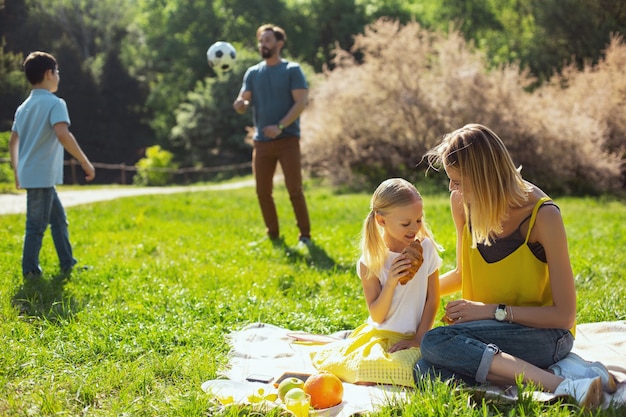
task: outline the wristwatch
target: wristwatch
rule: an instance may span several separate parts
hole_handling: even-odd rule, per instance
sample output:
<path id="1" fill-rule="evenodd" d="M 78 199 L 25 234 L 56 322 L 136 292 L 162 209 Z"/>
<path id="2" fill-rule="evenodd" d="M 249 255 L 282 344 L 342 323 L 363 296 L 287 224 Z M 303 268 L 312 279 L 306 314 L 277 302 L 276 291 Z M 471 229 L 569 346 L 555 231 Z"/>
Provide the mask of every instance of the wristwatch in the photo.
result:
<path id="1" fill-rule="evenodd" d="M 506 305 L 504 304 L 499 304 L 494 313 L 494 316 L 495 320 L 502 322 L 506 319 L 507 315 Z"/>
<path id="2" fill-rule="evenodd" d="M 278 124 L 277 125 L 277 126 L 281 131 L 284 130 L 285 126 L 281 123 L 280 123 Z"/>

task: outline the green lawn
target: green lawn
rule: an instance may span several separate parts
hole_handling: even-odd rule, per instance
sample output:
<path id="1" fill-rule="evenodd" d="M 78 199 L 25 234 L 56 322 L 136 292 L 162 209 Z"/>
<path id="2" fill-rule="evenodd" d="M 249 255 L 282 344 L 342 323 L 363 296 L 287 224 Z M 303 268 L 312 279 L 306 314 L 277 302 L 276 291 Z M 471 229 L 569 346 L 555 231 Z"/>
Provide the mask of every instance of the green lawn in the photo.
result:
<path id="1" fill-rule="evenodd" d="M 0 347 L 0 416 L 61 415 L 84 416 L 172 416 L 249 415 L 251 410 L 221 412 L 200 388 L 202 381 L 215 378 L 227 362 L 226 334 L 252 322 L 262 321 L 285 327 L 323 333 L 356 327 L 368 317 L 358 278 L 354 273 L 360 227 L 369 205 L 370 194 L 334 194 L 330 189 L 309 184 L 307 191 L 314 243 L 309 252 L 296 250 L 297 229 L 285 189 L 275 190 L 284 243 L 275 245 L 266 240 L 254 189 L 145 196 L 67 208 L 76 258 L 93 269 L 74 274 L 68 282 L 57 277 L 56 255 L 48 232 L 45 237 L 41 260 L 47 274 L 37 288 L 22 288 L 20 263 L 24 226 L 24 215 L 0 216 Z M 565 219 L 578 291 L 578 322 L 626 320 L 626 256 L 626 204 L 609 199 L 557 198 Z M 525 399 L 513 407 L 488 402 L 467 408 L 467 396 L 439 383 L 425 392 L 417 392 L 408 404 L 388 406 L 378 416 L 420 415 L 443 416 L 541 415 L 556 416 L 579 414 L 574 406 L 545 406 Z M 435 194 L 424 193 L 426 215 L 438 241 L 445 246 L 443 272 L 454 265 L 454 232 L 448 206 L 448 193 Z M 604 416 L 624 415 L 623 408 L 597 413 Z"/>

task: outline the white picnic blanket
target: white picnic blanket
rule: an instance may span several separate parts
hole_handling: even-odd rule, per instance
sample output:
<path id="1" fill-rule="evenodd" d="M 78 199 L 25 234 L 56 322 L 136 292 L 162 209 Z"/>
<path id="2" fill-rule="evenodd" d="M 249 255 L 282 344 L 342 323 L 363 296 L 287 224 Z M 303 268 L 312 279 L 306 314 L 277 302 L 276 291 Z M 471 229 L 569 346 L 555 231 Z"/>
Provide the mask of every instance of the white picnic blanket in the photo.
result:
<path id="1" fill-rule="evenodd" d="M 312 365 L 309 354 L 314 344 L 295 340 L 293 331 L 264 323 L 255 323 L 244 327 L 240 330 L 232 332 L 228 337 L 231 347 L 231 359 L 222 376 L 230 381 L 244 382 L 247 376 L 254 374 L 264 374 L 277 378 L 284 372 L 313 373 L 317 371 Z M 600 361 L 614 374 L 619 384 L 616 394 L 604 394 L 603 408 L 605 408 L 613 401 L 626 404 L 626 321 L 590 323 L 577 325 L 577 336 L 573 351 L 588 361 Z M 354 414 L 374 411 L 382 405 L 398 399 L 406 398 L 407 390 L 395 387 L 379 386 L 364 386 L 344 383 L 344 401 L 332 416 L 346 417 Z M 514 400 L 516 395 L 514 391 L 504 391 L 494 386 L 487 394 L 493 396 L 501 396 Z M 344 339 L 350 331 L 344 331 L 329 336 Z M 550 400 L 551 394 L 537 393 L 537 399 Z M 252 393 L 260 384 L 250 384 Z M 239 389 L 248 386 L 244 383 L 239 385 Z M 203 385 L 203 389 L 209 385 L 208 381 Z"/>

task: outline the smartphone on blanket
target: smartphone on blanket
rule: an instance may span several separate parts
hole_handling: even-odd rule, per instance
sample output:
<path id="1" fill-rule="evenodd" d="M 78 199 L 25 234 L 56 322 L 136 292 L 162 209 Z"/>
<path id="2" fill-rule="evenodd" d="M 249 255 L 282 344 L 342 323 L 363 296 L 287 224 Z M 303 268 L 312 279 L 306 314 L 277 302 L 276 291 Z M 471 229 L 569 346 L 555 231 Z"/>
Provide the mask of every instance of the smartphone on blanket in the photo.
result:
<path id="1" fill-rule="evenodd" d="M 249 382 L 257 382 L 261 383 L 268 384 L 273 381 L 274 377 L 269 375 L 255 374 L 251 374 L 253 375 L 250 375 L 245 379 Z"/>
<path id="2" fill-rule="evenodd" d="M 311 374 L 305 373 L 289 372 L 285 372 L 273 383 L 274 387 L 278 388 L 279 384 L 284 380 L 288 378 L 294 377 L 299 379 L 303 381 L 307 380 Z"/>

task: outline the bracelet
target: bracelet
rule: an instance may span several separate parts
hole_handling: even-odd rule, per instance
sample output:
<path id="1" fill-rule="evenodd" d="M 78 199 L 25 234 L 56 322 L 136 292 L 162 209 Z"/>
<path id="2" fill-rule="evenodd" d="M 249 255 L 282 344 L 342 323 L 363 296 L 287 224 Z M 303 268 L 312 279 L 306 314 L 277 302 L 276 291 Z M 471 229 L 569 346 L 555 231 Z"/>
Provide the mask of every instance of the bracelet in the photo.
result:
<path id="1" fill-rule="evenodd" d="M 510 322 L 508 323 L 513 323 L 513 313 L 512 306 L 509 306 L 509 317 L 510 317 L 508 321 Z"/>

